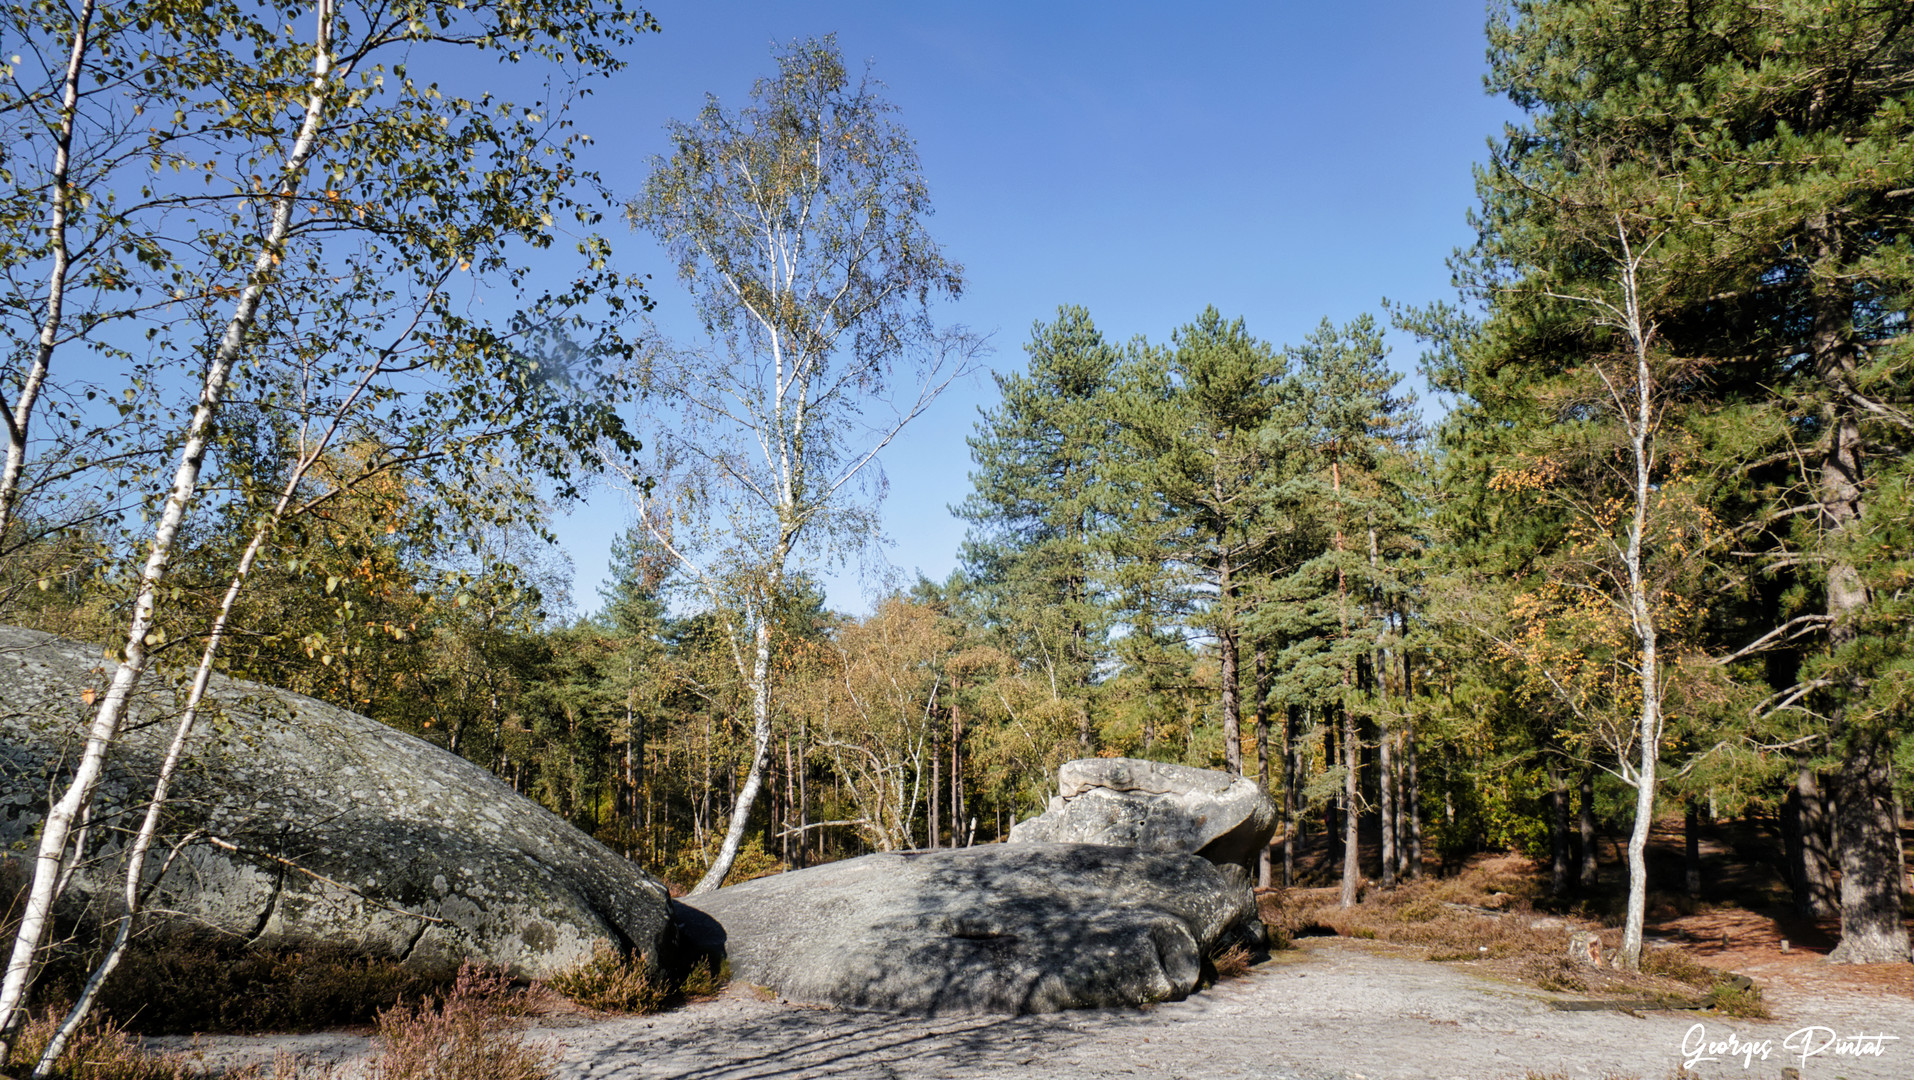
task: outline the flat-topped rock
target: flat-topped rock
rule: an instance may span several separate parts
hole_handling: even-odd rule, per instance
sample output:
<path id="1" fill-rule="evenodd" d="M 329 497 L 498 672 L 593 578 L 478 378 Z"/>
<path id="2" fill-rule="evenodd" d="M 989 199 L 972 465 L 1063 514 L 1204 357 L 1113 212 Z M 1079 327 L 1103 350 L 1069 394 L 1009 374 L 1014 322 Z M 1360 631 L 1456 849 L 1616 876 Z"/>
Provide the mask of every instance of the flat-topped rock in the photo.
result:
<path id="1" fill-rule="evenodd" d="M 1273 800 L 1254 781 L 1219 771 L 1126 758 L 1092 758 L 1065 762 L 1059 769 L 1059 791 L 1043 814 L 1013 826 L 1009 839 L 1011 843 L 1062 842 L 1103 844 L 1166 852 L 1190 852 L 1216 863 L 1250 868 L 1274 835 L 1277 813 Z"/>
<path id="2" fill-rule="evenodd" d="M 685 943 L 728 957 L 733 979 L 766 987 L 793 1001 L 923 1013 L 1046 1012 L 1069 1008 L 1132 1005 L 1185 998 L 1203 979 L 1206 958 L 1238 941 L 1258 947 L 1267 941 L 1249 892 L 1215 865 L 1196 856 L 1093 845 L 1028 843 L 927 852 L 881 853 L 759 879 L 677 901 Z"/>
<path id="3" fill-rule="evenodd" d="M 325 942 L 432 967 L 470 957 L 534 978 L 574 967 L 604 943 L 642 952 L 656 966 L 676 940 L 666 890 L 656 879 L 479 768 L 437 746 L 312 698 L 217 676 L 169 805 L 167 833 L 175 838 L 198 830 L 202 838 L 186 847 L 148 908 L 173 925 L 272 946 Z M 33 631 L 0 627 L 0 843 L 30 853 L 51 787 L 65 783 L 91 714 L 88 691 L 102 689 L 114 665 L 96 649 Z M 102 856 L 74 881 L 77 898 L 109 913 L 120 890 L 116 855 L 143 811 L 183 693 L 163 671 L 149 671 L 103 781 L 89 853 Z"/>

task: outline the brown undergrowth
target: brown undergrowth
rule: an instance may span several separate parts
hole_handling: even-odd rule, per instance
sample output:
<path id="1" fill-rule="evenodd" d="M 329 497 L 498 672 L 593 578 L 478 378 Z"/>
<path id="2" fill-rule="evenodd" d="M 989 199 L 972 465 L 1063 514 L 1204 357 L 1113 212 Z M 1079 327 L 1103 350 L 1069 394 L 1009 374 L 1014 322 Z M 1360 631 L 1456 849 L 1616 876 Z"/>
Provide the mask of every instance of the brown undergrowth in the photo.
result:
<path id="1" fill-rule="evenodd" d="M 258 948 L 228 939 L 173 934 L 135 943 L 101 991 L 100 1012 L 129 1030 L 144 1034 L 181 1034 L 199 1032 L 305 1031 L 372 1023 L 381 1012 L 448 993 L 456 978 L 456 966 L 418 970 L 391 959 L 366 957 L 343 947 Z M 41 986 L 48 1001 L 75 997 L 93 963 L 86 951 L 72 950 L 70 954 L 58 953 Z"/>
<path id="2" fill-rule="evenodd" d="M 377 1015 L 378 1056 L 368 1065 L 369 1080 L 552 1080 L 558 1052 L 554 1043 L 526 1043 L 518 1032 L 520 1018 L 533 1008 L 536 991 L 514 985 L 505 975 L 468 963 L 460 968 L 442 995 L 429 995 L 415 1005 L 398 1004 Z M 88 1022 L 69 1044 L 53 1074 L 60 1080 L 209 1080 L 213 1075 L 192 1053 L 148 1054 L 124 1028 L 102 1019 Z M 25 1077 L 42 1054 L 65 1010 L 45 1010 L 26 1026 L 5 1071 L 10 1076 Z M 309 1065 L 282 1053 L 270 1067 L 251 1067 L 219 1073 L 220 1080 L 336 1080 L 337 1069 Z"/>
<path id="3" fill-rule="evenodd" d="M 1503 855 L 1474 859 L 1455 876 L 1423 879 L 1389 890 L 1368 889 L 1354 907 L 1341 908 L 1338 888 L 1270 889 L 1258 894 L 1263 920 L 1278 934 L 1292 939 L 1331 935 L 1419 948 L 1430 961 L 1466 964 L 1490 976 L 1554 992 L 1642 1007 L 1705 1008 L 1738 1017 L 1766 1017 L 1758 988 L 1743 976 L 1698 962 L 1678 945 L 1645 948 L 1639 973 L 1577 963 L 1568 956 L 1569 937 L 1574 930 L 1597 933 L 1605 959 L 1619 950 L 1621 931 L 1586 918 L 1535 910 L 1544 892 L 1538 870 L 1526 857 Z"/>
<path id="4" fill-rule="evenodd" d="M 371 1080 L 552 1080 L 559 1048 L 552 1042 L 526 1043 L 518 1033 L 514 1020 L 526 1010 L 526 990 L 513 985 L 504 975 L 469 964 L 462 966 L 450 990 L 441 998 L 433 998 L 416 1007 L 399 1006 L 381 1013 L 378 1020 L 379 1054 L 368 1069 Z"/>
<path id="5" fill-rule="evenodd" d="M 648 1014 L 679 1005 L 708 999 L 719 993 L 729 980 L 728 964 L 720 960 L 715 970 L 709 958 L 699 958 L 684 975 L 675 979 L 650 972 L 645 955 L 631 956 L 607 945 L 598 949 L 590 960 L 570 970 L 544 980 L 541 985 L 586 1010 L 599 1013 Z"/>

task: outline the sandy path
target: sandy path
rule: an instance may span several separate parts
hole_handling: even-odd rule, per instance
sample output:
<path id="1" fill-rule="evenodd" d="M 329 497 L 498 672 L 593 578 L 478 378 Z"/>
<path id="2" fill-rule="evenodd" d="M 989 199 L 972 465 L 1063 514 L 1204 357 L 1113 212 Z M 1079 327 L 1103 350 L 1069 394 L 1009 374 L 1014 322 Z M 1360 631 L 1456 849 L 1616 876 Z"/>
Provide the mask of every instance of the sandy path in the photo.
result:
<path id="1" fill-rule="evenodd" d="M 1798 1068 L 1802 1080 L 1906 1080 L 1914 1075 L 1914 1002 L 1902 997 L 1772 985 L 1766 993 L 1777 1019 L 1754 1023 L 1685 1012 L 1560 1011 L 1549 994 L 1480 979 L 1464 964 L 1428 964 L 1386 945 L 1314 938 L 1249 974 L 1181 1002 L 1127 1012 L 1079 1012 L 1029 1017 L 916 1018 L 798 1007 L 758 999 L 745 987 L 712 1001 L 660 1016 L 596 1021 L 535 1029 L 531 1035 L 562 1044 L 562 1080 L 780 1080 L 784 1078 L 1065 1078 L 1076 1077 L 1201 1078 L 1484 1080 L 1535 1073 L 1595 1078 L 1611 1075 L 1666 1080 L 1683 1061 L 1683 1039 L 1698 1022 L 1709 1040 L 1770 1041 L 1769 1056 L 1699 1063 L 1692 1076 L 1780 1078 L 1784 1067 Z M 1791 1032 L 1811 1026 L 1899 1038 L 1882 1043 L 1880 1056 L 1836 1057 L 1831 1050 L 1804 1060 L 1783 1045 Z M 206 1047 L 219 1060 L 270 1058 L 270 1040 L 222 1039 Z M 333 1053 L 363 1052 L 364 1041 L 331 1035 Z"/>

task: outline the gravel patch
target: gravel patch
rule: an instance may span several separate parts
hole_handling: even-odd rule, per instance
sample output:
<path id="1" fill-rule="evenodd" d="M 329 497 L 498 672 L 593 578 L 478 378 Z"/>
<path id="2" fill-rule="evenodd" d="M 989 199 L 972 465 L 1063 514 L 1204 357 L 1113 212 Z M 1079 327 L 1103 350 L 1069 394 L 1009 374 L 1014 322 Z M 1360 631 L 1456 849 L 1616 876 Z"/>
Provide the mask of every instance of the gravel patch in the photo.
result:
<path id="1" fill-rule="evenodd" d="M 1727 1042 L 1756 1049 L 1702 1053 L 1689 1075 L 1700 1080 L 1730 1077 L 1774 1079 L 1793 1067 L 1803 1080 L 1901 1080 L 1914 1075 L 1914 1002 L 1902 996 L 1769 990 L 1774 1020 L 1750 1021 L 1693 1012 L 1564 1011 L 1557 1004 L 1570 998 L 1484 979 L 1465 964 L 1416 960 L 1414 950 L 1342 939 L 1306 939 L 1301 948 L 1181 1002 L 1138 1009 L 932 1019 L 788 1005 L 737 986 L 718 999 L 657 1016 L 556 1022 L 527 1033 L 561 1045 L 560 1080 L 780 1080 L 814 1077 L 881 1080 L 1110 1077 L 1293 1080 L 1520 1080 L 1530 1072 L 1594 1080 L 1609 1076 L 1667 1080 L 1684 1061 L 1684 1041 Z M 1885 1036 L 1878 1056 L 1836 1056 L 1833 1047 L 1805 1059 L 1784 1043 L 1804 1028 L 1815 1043 L 1858 1034 Z M 269 1038 L 203 1041 L 210 1062 L 268 1061 L 280 1044 Z M 358 1038 L 361 1058 L 371 1044 Z"/>

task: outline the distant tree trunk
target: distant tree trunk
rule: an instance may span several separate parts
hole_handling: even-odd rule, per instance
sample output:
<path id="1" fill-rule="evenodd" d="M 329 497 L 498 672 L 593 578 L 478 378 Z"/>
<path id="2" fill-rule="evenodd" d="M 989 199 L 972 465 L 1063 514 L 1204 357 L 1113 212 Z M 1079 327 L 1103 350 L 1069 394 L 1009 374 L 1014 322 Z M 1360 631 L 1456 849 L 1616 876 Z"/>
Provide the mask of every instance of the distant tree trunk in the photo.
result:
<path id="1" fill-rule="evenodd" d="M 1343 848 L 1342 813 L 1345 797 L 1339 787 L 1335 797 L 1325 800 L 1323 809 L 1326 832 L 1325 850 L 1330 863 L 1340 862 Z M 1332 716 L 1323 718 L 1327 721 L 1320 723 L 1325 746 L 1324 761 L 1331 767 L 1341 767 L 1343 762 L 1337 724 Z"/>
<path id="2" fill-rule="evenodd" d="M 1701 893 L 1701 874 L 1699 848 L 1699 809 L 1695 800 L 1691 798 L 1684 801 L 1684 879 L 1686 894 L 1691 898 L 1699 898 Z"/>
<path id="3" fill-rule="evenodd" d="M 1344 844 L 1340 905 L 1345 908 L 1353 906 L 1357 901 L 1360 867 L 1359 821 L 1360 793 L 1359 789 L 1361 742 L 1358 736 L 1356 716 L 1345 707 L 1339 706 L 1342 719 L 1342 735 L 1346 769 L 1342 794 L 1344 799 L 1343 822 Z"/>
<path id="4" fill-rule="evenodd" d="M 964 784 L 962 762 L 963 725 L 959 693 L 961 686 L 959 677 L 953 674 L 951 689 L 950 774 L 950 815 L 953 846 L 958 846 L 957 835 L 965 816 Z"/>
<path id="5" fill-rule="evenodd" d="M 798 807 L 799 825 L 796 850 L 799 869 L 808 864 L 809 840 L 808 757 L 805 745 L 807 730 L 805 722 L 801 718 L 799 726 L 797 754 Z"/>
<path id="6" fill-rule="evenodd" d="M 1905 822 L 1905 804 L 1898 785 L 1894 785 L 1894 822 L 1893 833 L 1899 886 L 1904 897 L 1907 890 L 1906 852 L 1903 837 Z"/>
<path id="7" fill-rule="evenodd" d="M 1222 717 L 1224 732 L 1226 770 L 1233 776 L 1243 776 L 1243 760 L 1241 740 L 1241 707 L 1239 681 L 1239 637 L 1233 623 L 1219 629 L 1217 637 L 1220 667 Z M 1219 559 L 1218 582 L 1221 604 L 1227 609 L 1234 603 L 1235 595 L 1229 559 L 1226 554 Z M 1234 621 L 1234 610 L 1226 610 L 1226 617 Z"/>
<path id="8" fill-rule="evenodd" d="M 1396 885 L 1397 835 L 1397 795 L 1395 777 L 1395 759 L 1392 746 L 1394 734 L 1385 724 L 1379 732 L 1377 765 L 1380 836 L 1380 880 L 1383 888 L 1392 888 Z"/>
<path id="9" fill-rule="evenodd" d="M 782 809 L 780 815 L 782 823 L 778 831 L 780 846 L 780 859 L 787 866 L 792 865 L 793 833 L 791 825 L 791 819 L 796 808 L 796 778 L 793 760 L 791 736 L 787 733 L 783 739 L 784 756 L 784 777 Z"/>
<path id="10" fill-rule="evenodd" d="M 942 792 L 940 784 L 941 762 L 941 747 L 936 736 L 936 729 L 934 725 L 929 738 L 930 745 L 931 775 L 927 801 L 927 848 L 934 851 L 939 849 L 940 829 L 939 812 Z"/>
<path id="11" fill-rule="evenodd" d="M 1296 849 L 1299 836 L 1299 810 L 1298 785 L 1301 769 L 1297 747 L 1300 730 L 1300 707 L 1293 703 L 1286 705 L 1282 751 L 1283 757 L 1283 797 L 1282 809 L 1284 830 L 1283 851 L 1283 884 L 1286 888 L 1294 885 Z"/>
<path id="12" fill-rule="evenodd" d="M 1255 670 L 1257 765 L 1258 788 L 1265 794 L 1269 793 L 1270 770 L 1270 743 L 1271 729 L 1268 704 L 1269 676 L 1267 649 L 1265 643 L 1258 641 L 1254 656 Z M 1257 878 L 1259 887 L 1268 888 L 1272 880 L 1272 863 L 1269 843 L 1264 843 L 1259 853 Z"/>
<path id="13" fill-rule="evenodd" d="M 1421 799 L 1417 743 L 1414 728 L 1405 731 L 1405 770 L 1408 797 L 1407 818 L 1409 836 L 1407 878 L 1418 881 L 1423 875 L 1424 860 Z"/>
<path id="14" fill-rule="evenodd" d="M 1579 818 L 1578 823 L 1580 838 L 1580 861 L 1578 869 L 1578 880 L 1584 892 L 1592 891 L 1598 883 L 1599 872 L 1595 813 L 1594 808 L 1594 768 L 1584 768 L 1580 778 Z"/>
<path id="15" fill-rule="evenodd" d="M 1569 884 L 1569 796 L 1559 762 L 1552 755 L 1545 764 L 1550 785 L 1549 796 L 1549 827 L 1551 847 L 1551 896 L 1559 898 L 1567 895 Z"/>

